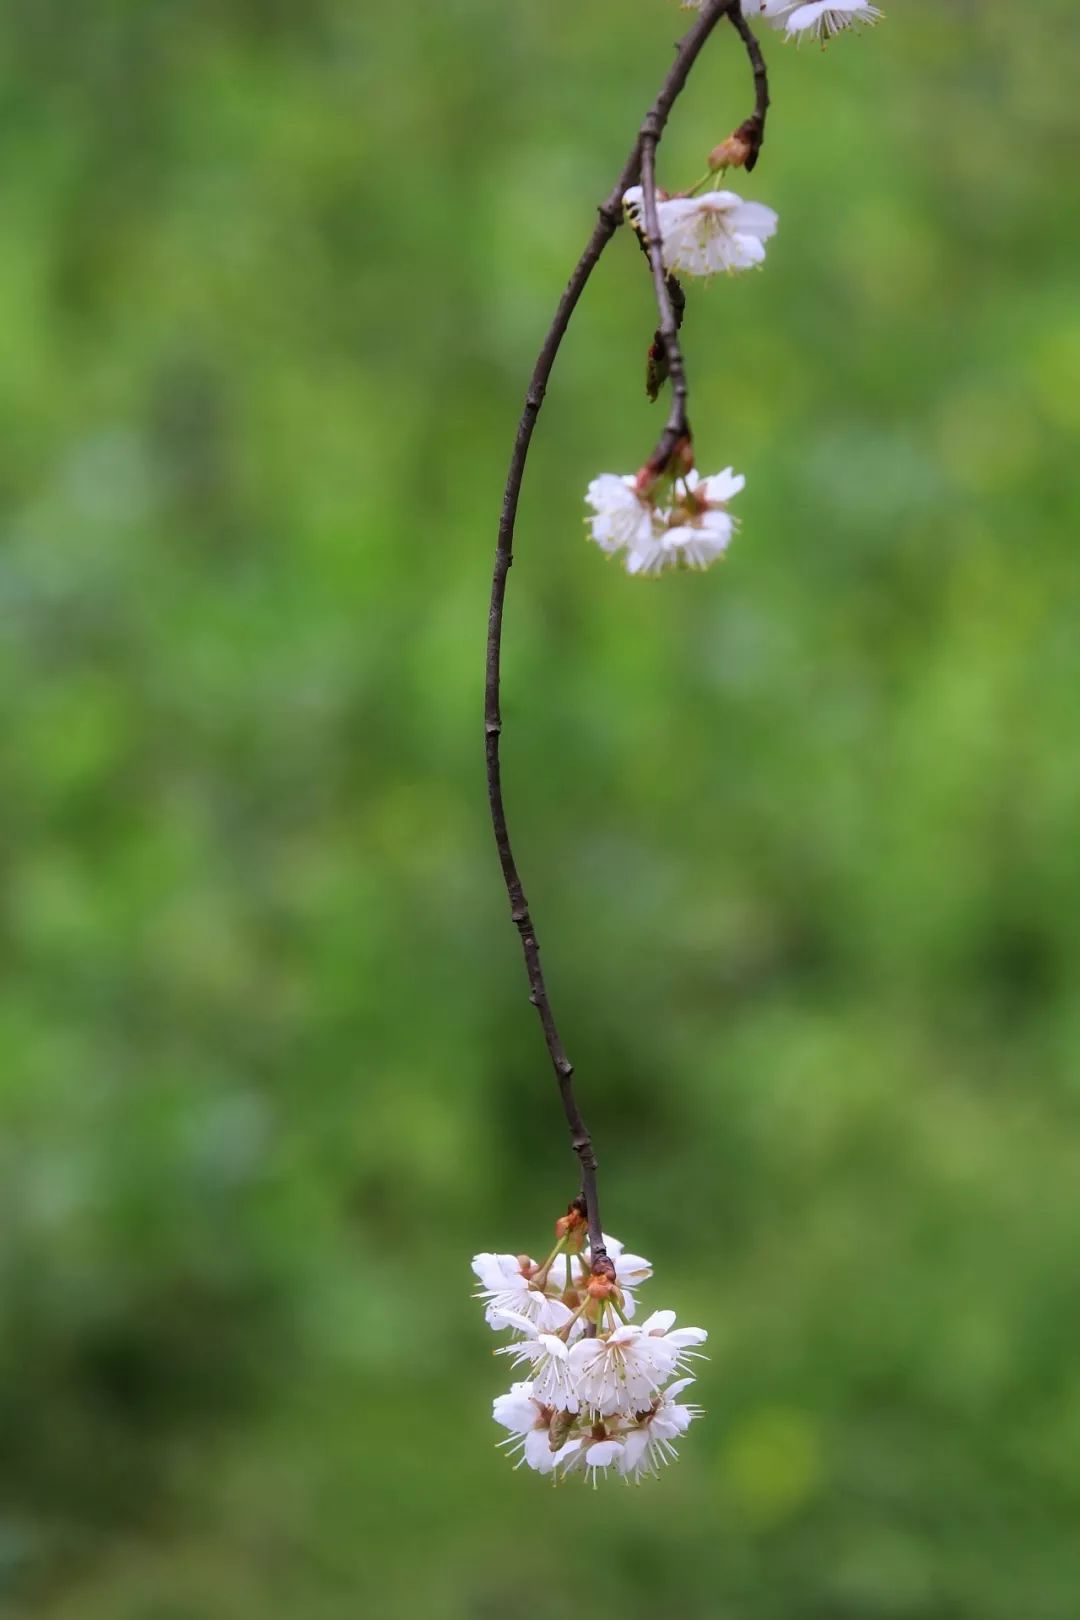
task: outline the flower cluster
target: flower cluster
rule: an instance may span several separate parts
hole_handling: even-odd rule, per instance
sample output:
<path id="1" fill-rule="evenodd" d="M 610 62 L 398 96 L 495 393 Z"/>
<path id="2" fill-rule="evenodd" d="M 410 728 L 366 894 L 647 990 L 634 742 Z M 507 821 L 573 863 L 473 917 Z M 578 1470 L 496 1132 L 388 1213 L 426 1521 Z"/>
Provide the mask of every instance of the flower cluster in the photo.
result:
<path id="1" fill-rule="evenodd" d="M 686 1368 L 708 1335 L 700 1327 L 675 1328 L 675 1312 L 656 1311 L 637 1324 L 635 1290 L 652 1274 L 649 1262 L 605 1235 L 606 1254 L 594 1260 L 586 1240 L 584 1217 L 574 1207 L 556 1226 L 557 1246 L 541 1265 L 524 1255 L 479 1254 L 472 1263 L 488 1323 L 496 1332 L 507 1328 L 514 1337 L 495 1351 L 529 1374 L 493 1402 L 493 1417 L 509 1434 L 501 1444 L 522 1464 L 558 1479 L 577 1473 L 594 1483 L 602 1475 L 616 1474 L 633 1481 L 654 1473 L 677 1454 L 674 1443 L 701 1410 L 678 1399 L 693 1381 Z"/>
<path id="2" fill-rule="evenodd" d="M 646 469 L 636 476 L 602 475 L 591 482 L 585 499 L 594 514 L 587 520 L 591 537 L 608 555 L 623 553 L 626 569 L 631 575 L 652 576 L 674 567 L 705 569 L 727 550 L 737 523 L 727 510 L 727 503 L 744 488 L 745 479 L 730 469 L 703 479 L 692 467 L 683 474 L 662 478 L 651 477 Z"/>
<path id="3" fill-rule="evenodd" d="M 784 32 L 786 38 L 816 37 L 824 42 L 840 31 L 860 23 L 871 25 L 881 18 L 882 11 L 868 0 L 742 0 L 742 13 L 749 18 L 761 16 L 773 27 Z M 687 9 L 701 9 L 703 0 L 682 0 Z"/>

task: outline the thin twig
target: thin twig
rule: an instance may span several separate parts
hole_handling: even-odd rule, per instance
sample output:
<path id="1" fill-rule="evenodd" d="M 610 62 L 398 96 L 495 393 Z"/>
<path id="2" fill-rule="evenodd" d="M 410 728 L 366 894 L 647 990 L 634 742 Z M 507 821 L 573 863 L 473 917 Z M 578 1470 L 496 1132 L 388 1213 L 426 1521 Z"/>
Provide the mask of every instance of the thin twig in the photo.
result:
<path id="1" fill-rule="evenodd" d="M 650 377 L 667 374 L 672 384 L 672 403 L 660 440 L 645 466 L 657 477 L 671 470 L 676 455 L 693 441 L 688 416 L 688 387 L 679 336 L 682 323 L 684 302 L 678 282 L 664 266 L 662 237 L 659 225 L 655 177 L 655 156 L 663 128 L 647 119 L 641 136 L 641 172 L 643 228 L 639 235 L 650 263 L 659 321 L 650 356 Z M 733 0 L 725 9 L 729 20 L 740 36 L 750 61 L 755 85 L 755 111 L 735 132 L 749 148 L 744 167 L 753 169 L 763 143 L 769 102 L 767 70 L 759 44 L 742 13 L 740 0 Z"/>
<path id="2" fill-rule="evenodd" d="M 755 167 L 765 136 L 766 123 L 770 100 L 766 63 L 758 41 L 742 13 L 741 7 L 737 2 L 728 9 L 728 19 L 739 34 L 749 58 L 754 78 L 755 90 L 755 111 L 740 127 L 737 133 L 750 144 L 751 150 L 744 165 L 748 172 Z"/>
<path id="3" fill-rule="evenodd" d="M 687 413 L 688 387 L 676 319 L 663 260 L 662 239 L 659 223 L 655 179 L 655 154 L 661 131 L 650 126 L 643 134 L 641 172 L 644 225 L 644 241 L 651 268 L 659 320 L 657 331 L 664 348 L 672 392 L 672 400 L 668 418 L 658 443 L 647 465 L 658 475 L 667 470 L 679 444 L 692 438 Z"/>
<path id="4" fill-rule="evenodd" d="M 606 1261 L 597 1193 L 597 1163 L 590 1135 L 574 1096 L 572 1066 L 564 1049 L 552 1011 L 543 972 L 538 942 L 510 841 L 501 783 L 500 742 L 501 729 L 500 690 L 502 629 L 507 577 L 512 561 L 516 517 L 528 451 L 553 365 L 576 305 L 606 245 L 623 219 L 622 196 L 640 178 L 645 140 L 656 142 L 699 54 L 719 21 L 740 0 L 707 0 L 698 19 L 678 45 L 675 59 L 611 192 L 600 208 L 595 228 L 563 294 L 533 370 L 510 461 L 499 527 L 488 622 L 485 693 L 485 732 L 488 793 L 494 833 L 512 918 L 519 932 L 530 988 L 530 998 L 537 1009 L 547 1048 L 555 1071 L 574 1150 L 579 1157 L 594 1265 Z"/>

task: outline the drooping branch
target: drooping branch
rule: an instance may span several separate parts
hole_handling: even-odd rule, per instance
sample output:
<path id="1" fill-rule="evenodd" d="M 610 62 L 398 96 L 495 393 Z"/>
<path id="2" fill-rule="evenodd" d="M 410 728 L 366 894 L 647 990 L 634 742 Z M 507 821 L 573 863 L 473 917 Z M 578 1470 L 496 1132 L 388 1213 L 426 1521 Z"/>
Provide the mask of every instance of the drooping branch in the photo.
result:
<path id="1" fill-rule="evenodd" d="M 623 220 L 623 194 L 641 178 L 647 149 L 650 162 L 674 104 L 707 40 L 725 14 L 735 23 L 741 0 L 705 0 L 698 18 L 677 47 L 675 58 L 609 196 L 599 209 L 597 222 L 559 303 L 533 369 L 515 439 L 501 510 L 488 620 L 485 692 L 485 737 L 488 792 L 493 828 L 512 918 L 519 933 L 533 1004 L 537 1009 L 575 1151 L 579 1159 L 594 1263 L 602 1267 L 606 1261 L 597 1191 L 597 1165 L 592 1140 L 575 1098 L 572 1064 L 566 1054 L 550 1004 L 538 942 L 509 835 L 501 778 L 500 741 L 502 726 L 500 700 L 502 630 L 508 571 L 513 561 L 513 542 L 519 499 L 529 449 L 553 365 L 579 299 L 609 240 Z M 685 415 L 685 380 L 680 362 L 676 403 Z M 649 235 L 656 237 L 655 218 Z"/>

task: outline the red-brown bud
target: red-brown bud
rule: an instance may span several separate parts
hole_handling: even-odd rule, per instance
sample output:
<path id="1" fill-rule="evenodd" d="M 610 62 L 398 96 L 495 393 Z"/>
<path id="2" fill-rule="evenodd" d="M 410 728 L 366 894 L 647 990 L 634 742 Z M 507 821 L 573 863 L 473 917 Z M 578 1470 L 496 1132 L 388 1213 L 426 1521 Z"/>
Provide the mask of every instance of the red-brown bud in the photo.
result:
<path id="1" fill-rule="evenodd" d="M 711 151 L 708 158 L 708 168 L 713 172 L 730 167 L 743 167 L 753 149 L 750 142 L 735 131 Z"/>
<path id="2" fill-rule="evenodd" d="M 744 167 L 749 171 L 754 168 L 762 143 L 764 131 L 761 119 L 756 115 L 752 115 L 709 153 L 708 168 L 714 172 L 729 167 Z"/>

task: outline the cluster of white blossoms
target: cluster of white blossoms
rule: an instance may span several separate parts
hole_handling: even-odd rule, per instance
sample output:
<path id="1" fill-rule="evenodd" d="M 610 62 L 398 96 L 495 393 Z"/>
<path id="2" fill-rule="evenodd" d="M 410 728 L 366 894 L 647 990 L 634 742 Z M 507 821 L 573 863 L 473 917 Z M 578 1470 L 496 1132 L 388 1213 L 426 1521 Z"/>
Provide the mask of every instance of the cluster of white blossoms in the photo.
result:
<path id="1" fill-rule="evenodd" d="M 806 36 L 826 41 L 834 35 L 856 24 L 872 25 L 883 15 L 880 9 L 868 0 L 742 0 L 742 12 L 748 18 L 761 17 L 776 29 L 784 31 L 785 37 L 797 39 Z M 682 0 L 687 9 L 702 9 L 703 0 Z"/>
<path id="2" fill-rule="evenodd" d="M 628 574 L 641 576 L 657 575 L 670 568 L 706 568 L 727 550 L 737 525 L 726 505 L 744 487 L 745 479 L 730 468 L 704 479 L 692 468 L 673 478 L 651 478 L 646 470 L 636 476 L 601 475 L 589 484 L 586 499 L 594 514 L 587 520 L 591 537 L 608 555 L 622 554 Z"/>
<path id="3" fill-rule="evenodd" d="M 583 1215 L 574 1206 L 556 1225 L 557 1246 L 541 1265 L 524 1255 L 479 1254 L 471 1262 L 488 1323 L 496 1331 L 509 1330 L 514 1337 L 495 1351 L 529 1374 L 493 1402 L 493 1419 L 509 1432 L 502 1444 L 522 1464 L 559 1480 L 577 1472 L 594 1483 L 603 1474 L 639 1480 L 676 1456 L 674 1442 L 701 1410 L 678 1399 L 693 1381 L 686 1368 L 708 1335 L 700 1327 L 675 1328 L 675 1312 L 657 1311 L 636 1323 L 636 1288 L 652 1274 L 650 1263 L 605 1235 L 606 1256 L 594 1262 L 587 1242 Z"/>

